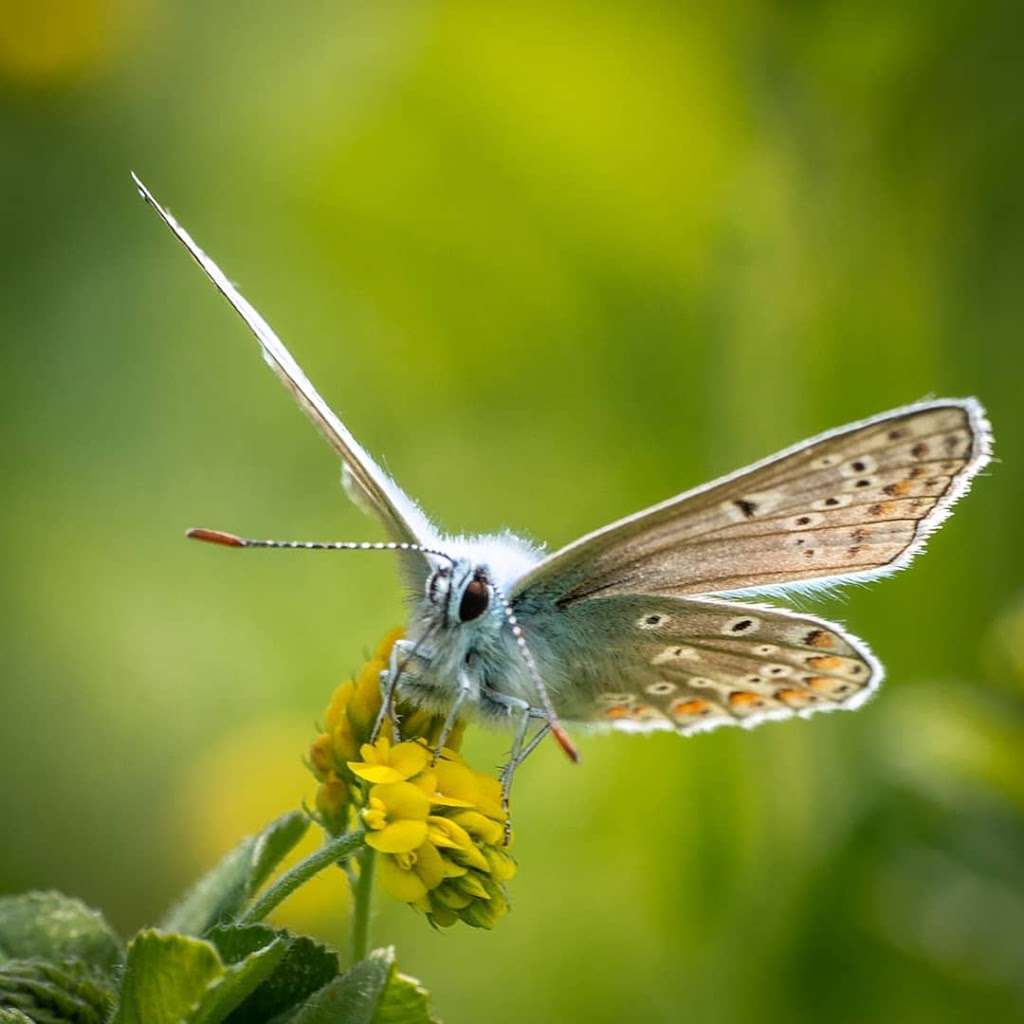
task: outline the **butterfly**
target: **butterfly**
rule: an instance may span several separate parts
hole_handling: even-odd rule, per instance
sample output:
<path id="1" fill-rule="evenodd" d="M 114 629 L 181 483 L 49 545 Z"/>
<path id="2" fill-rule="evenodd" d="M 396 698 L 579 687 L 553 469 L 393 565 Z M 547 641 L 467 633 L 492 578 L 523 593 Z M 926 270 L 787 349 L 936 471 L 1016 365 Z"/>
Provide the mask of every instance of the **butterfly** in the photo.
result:
<path id="1" fill-rule="evenodd" d="M 990 457 L 991 431 L 984 410 L 975 399 L 938 399 L 905 406 L 819 435 L 747 467 L 601 528 L 550 554 L 511 533 L 469 537 L 444 535 L 365 451 L 321 397 L 268 324 L 133 174 L 138 190 L 255 334 L 266 361 L 341 457 L 343 486 L 356 503 L 377 517 L 392 540 L 380 543 L 252 540 L 215 530 L 192 529 L 190 537 L 231 547 L 395 551 L 410 595 L 406 638 L 396 644 L 382 682 L 381 725 L 397 697 L 445 716 L 439 748 L 460 716 L 513 727 L 512 753 L 501 775 L 506 806 L 515 770 L 549 731 L 572 759 L 579 755 L 562 722 L 630 732 L 669 730 L 683 735 L 859 707 L 879 688 L 884 670 L 865 642 L 821 617 L 736 599 L 807 592 L 885 576 L 908 565 Z"/>

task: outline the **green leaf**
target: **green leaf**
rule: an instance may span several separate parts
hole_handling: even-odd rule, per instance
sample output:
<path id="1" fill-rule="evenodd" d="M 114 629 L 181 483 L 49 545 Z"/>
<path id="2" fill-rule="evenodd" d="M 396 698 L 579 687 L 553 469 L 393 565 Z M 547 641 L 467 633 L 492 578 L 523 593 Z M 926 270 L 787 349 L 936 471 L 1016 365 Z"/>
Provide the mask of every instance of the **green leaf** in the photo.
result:
<path id="1" fill-rule="evenodd" d="M 426 992 L 415 980 L 399 974 L 395 965 L 393 948 L 380 949 L 316 992 L 290 1020 L 288 1024 L 439 1024 L 430 1012 Z"/>
<path id="2" fill-rule="evenodd" d="M 393 951 L 387 950 L 384 957 L 377 956 L 377 951 L 358 963 L 313 994 L 291 1020 L 289 1024 L 371 1024 L 375 1010 L 388 980 L 392 963 L 387 957 L 393 958 Z"/>
<path id="3" fill-rule="evenodd" d="M 210 931 L 208 938 L 218 949 L 225 962 L 231 963 L 250 954 L 276 938 L 287 943 L 287 952 L 275 971 L 227 1018 L 228 1024 L 243 1024 L 254 1021 L 268 1021 L 293 1008 L 339 974 L 337 954 L 305 937 L 294 936 L 285 931 L 276 931 L 261 925 L 218 927 Z"/>
<path id="4" fill-rule="evenodd" d="M 301 812 L 289 812 L 274 821 L 258 835 L 245 838 L 210 871 L 197 882 L 169 912 L 161 923 L 161 927 L 170 932 L 200 935 L 219 922 L 232 919 L 256 890 L 305 833 L 309 822 Z"/>
<path id="5" fill-rule="evenodd" d="M 275 869 L 305 835 L 310 823 L 309 819 L 303 812 L 295 811 L 283 815 L 270 824 L 257 838 L 253 853 L 253 866 L 250 884 L 249 895 L 255 893 L 271 875 Z"/>
<path id="6" fill-rule="evenodd" d="M 28 1020 L 41 1024 L 52 1022 L 73 1022 L 77 1024 L 102 1024 L 107 1020 L 114 1003 L 114 993 L 96 969 L 81 961 L 72 960 L 56 963 L 42 960 L 12 959 L 0 966 L 0 1008 L 19 1011 Z M 5 1020 L 0 1009 L 0 1021 Z"/>
<path id="7" fill-rule="evenodd" d="M 429 1002 L 429 993 L 416 979 L 398 972 L 397 968 L 393 968 L 391 978 L 379 1002 L 372 1024 L 440 1024 L 439 1018 L 433 1015 Z"/>
<path id="8" fill-rule="evenodd" d="M 162 920 L 160 927 L 169 932 L 200 935 L 217 922 L 235 915 L 246 900 L 252 869 L 252 853 L 255 846 L 255 837 L 246 837 L 234 848 L 210 871 L 196 882 Z"/>
<path id="9" fill-rule="evenodd" d="M 100 913 L 88 907 L 80 901 L 55 892 L 31 892 L 25 894 L 0 898 L 0 952 L 6 957 L 19 959 L 80 960 L 108 973 L 124 959 L 123 944 Z"/>
<path id="10" fill-rule="evenodd" d="M 222 1024 L 244 1007 L 278 973 L 291 949 L 290 937 L 278 937 L 273 934 L 247 935 L 241 942 L 223 937 L 226 946 L 233 945 L 234 962 L 226 966 L 213 943 L 187 936 L 161 933 L 150 930 L 139 934 L 129 947 L 121 1003 L 113 1024 Z M 247 1021 L 267 1021 L 268 1016 L 253 1016 L 240 1018 Z M 270 929 L 256 929 L 265 933 Z"/>
<path id="11" fill-rule="evenodd" d="M 267 946 L 278 937 L 286 935 L 286 932 L 277 932 L 269 926 L 258 924 L 254 925 L 219 925 L 212 928 L 205 937 L 216 947 L 223 961 L 227 964 L 233 964 L 241 961 L 251 954 Z"/>
<path id="12" fill-rule="evenodd" d="M 189 1020 L 189 1024 L 220 1024 L 245 1003 L 250 996 L 275 973 L 288 950 L 288 943 L 280 939 L 274 939 L 271 943 L 247 956 L 244 960 L 227 968 L 223 977 L 209 988 L 196 1013 Z M 264 1017 L 247 1017 L 249 1021 L 268 1019 Z"/>
<path id="13" fill-rule="evenodd" d="M 225 968 L 215 948 L 205 941 L 181 935 L 163 934 L 154 930 L 147 930 L 139 933 L 129 946 L 120 1003 L 113 1024 L 179 1024 L 183 1021 L 189 1021 L 210 987 L 224 976 Z"/>
<path id="14" fill-rule="evenodd" d="M 0 1024 L 33 1024 L 32 1020 L 19 1010 L 0 1008 Z"/>

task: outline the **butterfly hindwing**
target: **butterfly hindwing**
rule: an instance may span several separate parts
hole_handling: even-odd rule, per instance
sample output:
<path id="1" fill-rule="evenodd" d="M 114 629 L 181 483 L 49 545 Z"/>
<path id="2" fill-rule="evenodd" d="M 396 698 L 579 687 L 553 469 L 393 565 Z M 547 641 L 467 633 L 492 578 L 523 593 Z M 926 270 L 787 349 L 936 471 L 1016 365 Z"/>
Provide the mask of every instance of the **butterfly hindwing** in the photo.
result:
<path id="1" fill-rule="evenodd" d="M 716 600 L 697 600 L 638 595 L 588 599 L 566 609 L 558 634 L 565 638 L 551 650 L 567 684 L 557 690 L 556 707 L 564 719 L 630 731 L 669 729 L 687 734 L 729 724 L 749 726 L 765 721 L 860 705 L 880 684 L 883 669 L 864 644 L 838 626 L 815 617 L 780 609 Z"/>
<path id="2" fill-rule="evenodd" d="M 588 597 L 630 593 L 676 596 L 799 589 L 848 580 L 875 578 L 906 564 L 989 458 L 990 432 L 982 408 L 973 400 L 949 399 L 909 406 L 817 437 L 754 466 L 605 527 L 548 557 L 516 584 L 515 595 L 534 590 L 563 607 Z"/>

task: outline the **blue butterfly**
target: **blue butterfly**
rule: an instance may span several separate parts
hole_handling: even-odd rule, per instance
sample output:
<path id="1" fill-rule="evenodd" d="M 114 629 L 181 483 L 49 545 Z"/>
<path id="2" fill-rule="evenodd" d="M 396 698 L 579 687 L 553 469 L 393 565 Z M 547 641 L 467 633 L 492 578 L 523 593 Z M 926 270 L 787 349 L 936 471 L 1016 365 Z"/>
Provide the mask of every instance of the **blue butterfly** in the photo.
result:
<path id="1" fill-rule="evenodd" d="M 941 399 L 912 404 L 822 434 L 748 467 L 605 526 L 550 554 L 511 533 L 468 537 L 443 534 L 365 451 L 321 397 L 269 325 L 133 174 L 136 187 L 256 335 L 264 358 L 341 457 L 343 486 L 356 503 L 378 517 L 392 540 L 376 543 L 250 540 L 216 530 L 192 529 L 190 537 L 233 547 L 395 551 L 411 595 L 406 638 L 396 644 L 382 682 L 384 697 L 378 729 L 398 697 L 446 717 L 438 750 L 459 717 L 512 726 L 512 751 L 501 777 L 506 803 L 516 769 L 549 731 L 569 757 L 579 759 L 563 722 L 628 731 L 671 730 L 685 735 L 727 725 L 754 726 L 765 721 L 858 707 L 879 687 L 884 669 L 862 640 L 815 616 L 732 599 L 805 592 L 884 576 L 908 564 L 990 458 L 991 432 L 983 409 L 975 399 Z"/>

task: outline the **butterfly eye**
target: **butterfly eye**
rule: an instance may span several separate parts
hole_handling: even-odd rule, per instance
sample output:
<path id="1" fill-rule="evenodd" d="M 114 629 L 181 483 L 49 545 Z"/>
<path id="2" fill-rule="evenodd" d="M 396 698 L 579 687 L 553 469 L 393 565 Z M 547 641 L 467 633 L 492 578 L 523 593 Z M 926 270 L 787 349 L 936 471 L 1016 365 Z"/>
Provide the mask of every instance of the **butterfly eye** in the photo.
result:
<path id="1" fill-rule="evenodd" d="M 476 619 L 487 610 L 490 600 L 489 588 L 483 579 L 475 576 L 465 588 L 459 606 L 459 618 L 461 622 L 467 622 Z"/>

